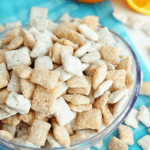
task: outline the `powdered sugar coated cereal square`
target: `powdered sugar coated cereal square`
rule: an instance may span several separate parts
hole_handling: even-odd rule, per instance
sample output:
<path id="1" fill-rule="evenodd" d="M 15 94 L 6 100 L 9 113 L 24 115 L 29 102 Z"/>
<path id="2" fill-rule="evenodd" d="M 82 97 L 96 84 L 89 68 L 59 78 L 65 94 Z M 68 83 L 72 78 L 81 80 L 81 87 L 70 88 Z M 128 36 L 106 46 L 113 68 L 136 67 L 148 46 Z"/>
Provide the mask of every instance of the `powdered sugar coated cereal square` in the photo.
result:
<path id="1" fill-rule="evenodd" d="M 137 119 L 138 111 L 136 109 L 132 108 L 131 112 L 129 114 L 126 118 L 124 122 L 125 122 L 125 124 L 137 129 L 138 129 L 138 125 L 139 121 Z"/>
<path id="2" fill-rule="evenodd" d="M 53 68 L 53 64 L 52 59 L 48 56 L 43 56 L 36 58 L 35 62 L 35 66 L 39 65 L 40 66 L 43 68 L 47 69 L 48 70 L 52 70 Z"/>
<path id="3" fill-rule="evenodd" d="M 148 108 L 143 105 L 139 108 L 138 116 L 137 114 L 137 119 L 141 122 L 147 127 L 150 127 L 150 113 Z"/>
<path id="4" fill-rule="evenodd" d="M 101 28 L 97 33 L 99 37 L 99 42 L 103 45 L 108 45 L 112 46 L 115 42 L 115 41 L 108 29 L 109 28 L 103 27 L 105 28 Z"/>
<path id="5" fill-rule="evenodd" d="M 98 41 L 99 37 L 97 33 L 95 32 L 90 28 L 86 25 L 84 24 L 81 25 L 80 26 L 79 24 L 78 29 L 81 33 L 82 34 L 86 37 L 84 38 L 86 38 L 93 41 Z"/>
<path id="6" fill-rule="evenodd" d="M 110 88 L 113 83 L 113 81 L 111 80 L 106 80 L 108 81 L 104 81 L 97 89 L 98 90 L 95 90 L 94 94 L 94 98 L 98 98 L 100 96 Z"/>
<path id="7" fill-rule="evenodd" d="M 23 49 L 15 50 L 11 51 L 7 51 L 5 52 L 5 56 L 7 67 L 9 70 L 13 69 L 13 67 L 23 65 L 23 66 L 27 66 L 31 65 L 31 61 L 28 50 L 29 49 L 25 48 Z"/>
<path id="8" fill-rule="evenodd" d="M 20 79 L 16 74 L 14 71 L 11 76 L 11 77 L 10 81 L 7 87 L 7 90 L 10 91 L 15 91 L 13 92 L 21 93 L 20 80 Z"/>
<path id="9" fill-rule="evenodd" d="M 73 75 L 69 73 L 64 70 L 63 66 L 61 66 L 57 68 L 53 71 L 59 72 L 60 74 L 59 78 L 61 81 L 65 81 L 71 78 Z"/>
<path id="10" fill-rule="evenodd" d="M 150 148 L 150 141 L 149 143 L 150 139 L 150 135 L 147 135 L 143 137 L 137 141 L 138 145 L 139 145 L 145 150 L 149 150 Z"/>
<path id="11" fill-rule="evenodd" d="M 97 60 L 101 58 L 99 57 L 101 57 L 99 52 L 92 52 L 85 54 L 81 59 L 81 61 L 84 63 L 92 63 L 92 62 Z"/>
<path id="12" fill-rule="evenodd" d="M 48 23 L 47 28 L 48 31 L 53 32 L 58 25 L 58 24 L 51 21 L 52 20 L 47 20 Z"/>
<path id="13" fill-rule="evenodd" d="M 96 149 L 100 149 L 103 145 L 103 141 L 101 141 L 97 143 L 92 147 L 98 148 Z"/>
<path id="14" fill-rule="evenodd" d="M 63 66 L 65 71 L 71 74 L 79 76 L 82 76 L 81 63 L 81 61 L 77 58 L 66 53 L 62 53 L 61 56 Z"/>
<path id="15" fill-rule="evenodd" d="M 24 135 L 20 137 L 18 137 L 13 139 L 13 142 L 18 145 L 27 147 L 36 148 L 41 148 L 41 146 L 37 145 L 35 145 L 27 140 L 28 135 Z"/>
<path id="16" fill-rule="evenodd" d="M 30 55 L 33 59 L 34 58 L 38 57 L 43 56 L 48 53 L 48 48 L 50 48 L 46 45 L 48 44 L 40 41 L 37 41 L 35 44 L 33 49 Z"/>
<path id="17" fill-rule="evenodd" d="M 68 105 L 62 97 L 61 97 L 57 99 L 56 102 L 56 109 L 54 115 L 56 118 L 60 126 L 63 126 L 67 123 L 74 119 L 75 115 L 74 114 L 70 109 Z"/>
<path id="18" fill-rule="evenodd" d="M 74 54 L 75 57 L 79 58 L 85 55 L 91 46 L 91 42 L 88 42 L 86 43 L 81 47 L 76 50 Z"/>
<path id="19" fill-rule="evenodd" d="M 31 107 L 31 101 L 23 96 L 24 95 L 20 95 L 15 92 L 11 92 L 8 96 L 7 101 L 6 99 L 6 104 L 10 107 L 18 111 L 19 113 L 24 114 L 28 113 Z"/>
<path id="20" fill-rule="evenodd" d="M 43 32 L 47 29 L 48 23 L 46 18 L 34 18 L 33 21 L 33 25 L 38 31 Z"/>
<path id="21" fill-rule="evenodd" d="M 120 89 L 122 90 L 118 90 L 114 92 L 112 92 L 108 101 L 108 103 L 112 103 L 110 104 L 116 103 L 124 96 L 128 94 L 129 90 L 127 89 Z"/>
<path id="22" fill-rule="evenodd" d="M 46 19 L 47 17 L 48 9 L 47 8 L 33 7 L 31 9 L 30 16 L 29 25 L 30 27 L 34 25 L 34 18 L 42 18 Z"/>
<path id="23" fill-rule="evenodd" d="M 50 148 L 57 148 L 61 147 L 61 144 L 58 143 L 53 134 L 49 132 L 47 138 L 48 143 L 50 144 Z"/>
<path id="24" fill-rule="evenodd" d="M 15 115 L 17 112 L 17 111 L 9 107 L 5 104 L 1 104 L 3 105 L 0 105 L 0 108 L 7 112 L 7 113 Z"/>

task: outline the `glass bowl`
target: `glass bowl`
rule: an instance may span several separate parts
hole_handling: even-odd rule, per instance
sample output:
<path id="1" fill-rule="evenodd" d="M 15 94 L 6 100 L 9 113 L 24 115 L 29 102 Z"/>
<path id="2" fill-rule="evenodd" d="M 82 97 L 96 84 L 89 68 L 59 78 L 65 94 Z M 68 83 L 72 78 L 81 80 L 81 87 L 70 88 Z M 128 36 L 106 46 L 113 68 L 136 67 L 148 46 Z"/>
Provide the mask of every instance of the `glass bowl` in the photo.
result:
<path id="1" fill-rule="evenodd" d="M 133 107 L 137 99 L 139 93 L 141 81 L 141 72 L 139 63 L 137 59 L 136 55 L 130 45 L 123 39 L 117 34 L 114 32 L 109 30 L 114 38 L 116 42 L 116 44 L 120 45 L 124 50 L 125 53 L 132 57 L 132 64 L 131 71 L 134 82 L 132 87 L 130 90 L 129 96 L 126 104 L 120 113 L 117 118 L 114 119 L 114 120 L 109 126 L 99 133 L 98 133 L 94 136 L 84 141 L 70 146 L 70 149 L 75 150 L 86 150 L 86 148 L 88 148 L 94 145 L 100 141 L 104 139 L 108 136 L 114 131 L 118 128 L 118 127 L 124 120 L 126 118 Z M 24 150 L 39 149 L 37 148 L 32 148 L 21 146 L 18 145 L 7 141 L 3 139 L 0 139 L 1 144 L 0 147 L 4 148 L 5 149 L 9 149 Z M 50 149 L 46 148 L 42 148 L 40 149 L 47 150 L 68 150 L 64 147 L 60 147 L 62 148 L 56 148 Z M 6 31 L 0 33 L 0 37 L 1 39 Z M 25 25 L 21 27 L 23 28 L 27 28 L 27 25 Z"/>

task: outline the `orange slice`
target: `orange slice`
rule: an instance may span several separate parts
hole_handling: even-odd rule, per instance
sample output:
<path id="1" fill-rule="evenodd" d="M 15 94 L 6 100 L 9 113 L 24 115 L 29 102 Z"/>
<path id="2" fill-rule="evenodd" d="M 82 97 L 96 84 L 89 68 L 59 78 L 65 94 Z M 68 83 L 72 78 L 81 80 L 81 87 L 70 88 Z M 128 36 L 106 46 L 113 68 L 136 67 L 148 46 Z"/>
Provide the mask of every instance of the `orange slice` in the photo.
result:
<path id="1" fill-rule="evenodd" d="M 138 12 L 145 15 L 150 15 L 150 0 L 126 0 L 128 4 L 131 8 L 137 12 Z"/>

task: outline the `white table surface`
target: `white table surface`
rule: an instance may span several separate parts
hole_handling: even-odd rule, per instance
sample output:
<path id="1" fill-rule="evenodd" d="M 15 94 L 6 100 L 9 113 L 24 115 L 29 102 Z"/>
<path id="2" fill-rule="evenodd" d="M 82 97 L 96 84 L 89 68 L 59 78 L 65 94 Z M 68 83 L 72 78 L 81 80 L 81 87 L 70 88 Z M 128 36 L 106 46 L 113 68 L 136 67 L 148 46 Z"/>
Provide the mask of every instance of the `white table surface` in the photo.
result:
<path id="1" fill-rule="evenodd" d="M 139 52 L 141 56 L 145 62 L 149 69 L 150 69 L 150 50 L 148 50 L 148 47 L 150 47 L 150 36 L 148 36 L 143 32 L 139 30 L 136 31 L 128 28 L 129 27 L 124 26 L 128 34 L 133 42 L 135 46 Z"/>

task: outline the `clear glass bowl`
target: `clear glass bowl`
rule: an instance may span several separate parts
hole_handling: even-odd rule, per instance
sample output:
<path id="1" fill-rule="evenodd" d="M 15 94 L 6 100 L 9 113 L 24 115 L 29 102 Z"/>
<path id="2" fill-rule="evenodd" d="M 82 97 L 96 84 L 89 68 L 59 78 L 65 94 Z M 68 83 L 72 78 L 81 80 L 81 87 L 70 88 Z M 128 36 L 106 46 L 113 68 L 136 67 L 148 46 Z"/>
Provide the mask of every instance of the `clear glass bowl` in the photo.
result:
<path id="1" fill-rule="evenodd" d="M 139 93 L 141 81 L 141 72 L 139 63 L 137 59 L 136 55 L 133 50 L 128 43 L 117 34 L 112 31 L 110 31 L 112 35 L 116 41 L 116 43 L 120 45 L 125 48 L 126 49 L 124 49 L 127 54 L 132 57 L 132 65 L 133 63 L 131 70 L 132 76 L 134 80 L 133 87 L 131 88 L 128 100 L 126 104 L 118 116 L 112 123 L 112 124 L 96 135 L 80 143 L 75 144 L 70 146 L 70 149 L 77 150 L 84 150 L 94 145 L 98 142 L 104 139 L 108 136 L 114 131 L 118 128 L 118 127 L 124 120 L 126 118 L 133 107 L 137 99 Z M 21 146 L 15 144 L 2 139 L 0 139 L 1 144 L 0 147 L 5 148 L 3 149 L 7 149 L 26 150 L 30 150 L 35 148 L 32 148 Z M 41 148 L 44 150 L 68 150 L 64 147 L 62 147 L 60 148 L 51 149 L 45 148 Z M 7 31 L 0 33 L 0 38 L 2 38 L 4 34 Z M 26 25 L 22 27 L 27 29 L 27 25 Z M 37 147 L 36 149 L 38 149 Z"/>

